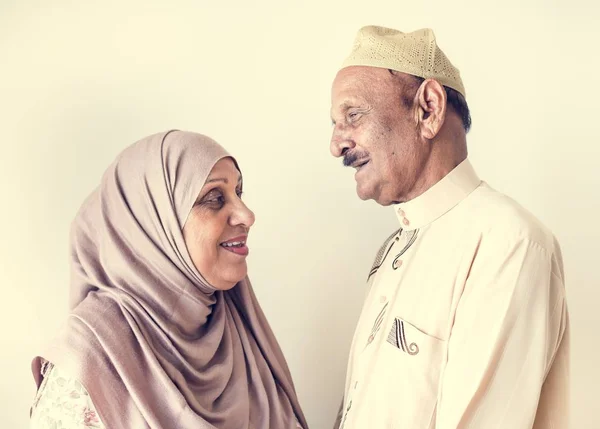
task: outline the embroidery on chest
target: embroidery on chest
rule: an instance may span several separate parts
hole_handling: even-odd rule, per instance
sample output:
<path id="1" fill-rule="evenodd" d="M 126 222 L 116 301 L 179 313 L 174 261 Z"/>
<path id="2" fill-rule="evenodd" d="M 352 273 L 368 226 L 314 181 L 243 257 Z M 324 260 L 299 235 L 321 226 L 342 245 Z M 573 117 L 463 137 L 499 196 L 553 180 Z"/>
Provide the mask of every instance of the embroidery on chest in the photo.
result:
<path id="1" fill-rule="evenodd" d="M 389 236 L 379 250 L 376 256 L 373 264 L 368 276 L 367 281 L 376 273 L 383 263 L 388 254 L 391 250 L 395 243 L 397 242 L 398 238 L 402 231 L 402 229 L 399 229 Z M 393 238 L 396 237 L 396 240 Z"/>
<path id="2" fill-rule="evenodd" d="M 395 257 L 392 262 L 392 266 L 393 270 L 397 270 L 401 264 L 400 258 L 412 245 L 416 241 L 419 229 L 404 232 L 401 228 L 388 237 L 377 253 L 375 260 L 368 276 L 367 281 L 378 272 L 379 268 L 381 267 L 394 246 L 399 242 L 401 237 L 406 233 L 406 244 Z"/>
<path id="3" fill-rule="evenodd" d="M 392 262 L 392 270 L 396 270 L 400 267 L 401 263 L 400 257 L 409 249 L 416 240 L 419 229 L 414 230 L 406 232 L 406 243 L 402 250 L 397 254 Z M 401 234 L 405 232 L 406 231 L 402 231 Z"/>
<path id="4" fill-rule="evenodd" d="M 417 344 L 413 342 L 409 344 L 406 338 L 404 323 L 401 319 L 395 318 L 391 329 L 388 335 L 387 342 L 400 349 L 404 352 L 412 356 L 419 353 L 419 348 Z"/>
<path id="5" fill-rule="evenodd" d="M 385 315 L 389 302 L 386 302 L 385 304 L 380 311 L 374 322 L 369 336 L 367 340 L 365 347 L 372 343 L 377 333 L 380 329 L 384 319 Z"/>

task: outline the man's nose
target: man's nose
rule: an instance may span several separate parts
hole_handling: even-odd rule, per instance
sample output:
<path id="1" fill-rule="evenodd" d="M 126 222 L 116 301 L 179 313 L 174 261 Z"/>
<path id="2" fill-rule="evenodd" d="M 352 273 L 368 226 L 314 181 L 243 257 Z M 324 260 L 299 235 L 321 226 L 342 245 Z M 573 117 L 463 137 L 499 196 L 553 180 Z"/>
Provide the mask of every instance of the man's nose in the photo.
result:
<path id="1" fill-rule="evenodd" d="M 351 149 L 356 146 L 348 134 L 348 133 L 336 127 L 333 131 L 330 144 L 330 151 L 333 156 L 337 158 L 343 156 L 347 150 Z"/>

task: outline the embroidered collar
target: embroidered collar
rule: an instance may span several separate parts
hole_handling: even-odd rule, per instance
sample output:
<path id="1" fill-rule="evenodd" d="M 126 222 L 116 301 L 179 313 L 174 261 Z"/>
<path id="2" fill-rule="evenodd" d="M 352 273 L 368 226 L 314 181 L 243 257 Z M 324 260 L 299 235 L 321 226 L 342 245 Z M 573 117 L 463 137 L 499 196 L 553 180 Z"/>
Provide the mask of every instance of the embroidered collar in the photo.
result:
<path id="1" fill-rule="evenodd" d="M 480 185 L 481 181 L 472 166 L 469 160 L 466 159 L 455 168 L 437 183 L 421 195 L 407 202 L 393 205 L 394 210 L 403 229 L 410 230 L 421 228 L 433 222 L 453 208 Z"/>

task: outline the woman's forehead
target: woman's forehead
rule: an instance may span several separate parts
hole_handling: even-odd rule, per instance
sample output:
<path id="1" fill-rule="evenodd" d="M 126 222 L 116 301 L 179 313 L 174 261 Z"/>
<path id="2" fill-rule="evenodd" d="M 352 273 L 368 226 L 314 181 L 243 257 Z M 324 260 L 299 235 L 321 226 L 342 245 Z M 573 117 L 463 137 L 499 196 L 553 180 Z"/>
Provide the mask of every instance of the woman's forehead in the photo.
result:
<path id="1" fill-rule="evenodd" d="M 207 179 L 207 183 L 218 181 L 223 181 L 226 183 L 232 181 L 236 183 L 240 183 L 242 181 L 242 177 L 240 172 L 233 161 L 230 157 L 226 157 L 221 159 L 215 164 L 210 173 Z"/>

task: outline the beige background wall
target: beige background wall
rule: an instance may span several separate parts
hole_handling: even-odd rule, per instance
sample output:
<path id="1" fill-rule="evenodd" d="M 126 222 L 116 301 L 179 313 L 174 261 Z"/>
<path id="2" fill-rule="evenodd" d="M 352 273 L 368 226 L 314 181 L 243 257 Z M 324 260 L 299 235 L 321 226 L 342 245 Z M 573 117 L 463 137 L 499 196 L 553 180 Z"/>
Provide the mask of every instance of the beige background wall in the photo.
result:
<path id="1" fill-rule="evenodd" d="M 123 147 L 148 134 L 171 128 L 195 130 L 214 137 L 238 157 L 245 174 L 246 199 L 258 218 L 251 235 L 250 274 L 264 308 L 288 358 L 311 428 L 330 428 L 341 395 L 347 351 L 364 292 L 363 282 L 379 244 L 397 225 L 391 209 L 360 201 L 355 195 L 353 174 L 329 155 L 329 87 L 338 66 L 350 48 L 357 28 L 367 24 L 386 25 L 409 31 L 426 26 L 434 28 L 442 48 L 463 73 L 474 123 L 469 139 L 471 158 L 480 175 L 495 188 L 511 195 L 536 214 L 555 232 L 563 246 L 572 324 L 573 428 L 600 428 L 597 393 L 599 372 L 600 214 L 598 49 L 600 8 L 595 1 L 504 1 L 495 6 L 482 1 L 304 1 L 301 7 L 282 2 L 216 1 L 105 1 L 100 2 L 0 0 L 0 201 L 0 282 L 2 289 L 0 372 L 0 428 L 27 427 L 28 407 L 35 391 L 28 364 L 35 350 L 54 332 L 65 314 L 68 277 L 67 235 L 70 221 L 82 200 L 98 182 L 105 167 Z"/>

